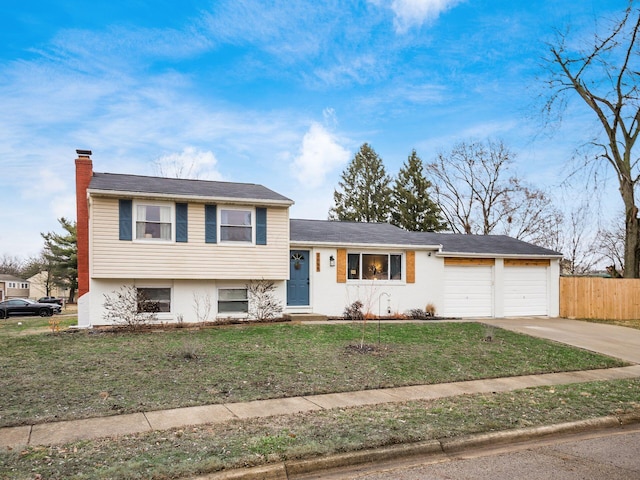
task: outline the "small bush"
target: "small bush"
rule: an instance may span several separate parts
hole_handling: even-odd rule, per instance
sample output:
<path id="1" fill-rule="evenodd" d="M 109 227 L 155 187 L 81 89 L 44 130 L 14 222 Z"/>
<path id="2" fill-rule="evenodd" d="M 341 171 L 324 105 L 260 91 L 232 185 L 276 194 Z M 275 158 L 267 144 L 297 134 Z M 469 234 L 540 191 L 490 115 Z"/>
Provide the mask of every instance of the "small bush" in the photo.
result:
<path id="1" fill-rule="evenodd" d="M 425 308 L 425 313 L 428 315 L 426 316 L 434 317 L 436 312 L 435 305 L 432 303 L 428 303 Z"/>
<path id="2" fill-rule="evenodd" d="M 428 316 L 427 312 L 421 309 L 415 308 L 416 309 L 412 309 L 408 310 L 405 314 L 408 318 L 416 320 L 423 320 L 428 318 Z"/>
<path id="3" fill-rule="evenodd" d="M 350 305 L 345 308 L 343 315 L 346 320 L 359 321 L 364 320 L 364 314 L 362 310 L 364 304 L 360 301 L 355 301 Z"/>

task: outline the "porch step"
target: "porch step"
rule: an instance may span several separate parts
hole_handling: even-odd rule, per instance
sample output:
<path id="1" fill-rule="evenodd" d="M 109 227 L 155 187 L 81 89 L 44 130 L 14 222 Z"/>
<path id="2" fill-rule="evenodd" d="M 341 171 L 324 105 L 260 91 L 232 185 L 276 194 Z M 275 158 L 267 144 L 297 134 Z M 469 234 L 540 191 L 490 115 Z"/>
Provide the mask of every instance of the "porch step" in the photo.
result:
<path id="1" fill-rule="evenodd" d="M 297 322 L 308 321 L 327 321 L 328 317 L 325 315 L 313 313 L 291 313 L 285 314 L 283 316 L 284 319 Z"/>

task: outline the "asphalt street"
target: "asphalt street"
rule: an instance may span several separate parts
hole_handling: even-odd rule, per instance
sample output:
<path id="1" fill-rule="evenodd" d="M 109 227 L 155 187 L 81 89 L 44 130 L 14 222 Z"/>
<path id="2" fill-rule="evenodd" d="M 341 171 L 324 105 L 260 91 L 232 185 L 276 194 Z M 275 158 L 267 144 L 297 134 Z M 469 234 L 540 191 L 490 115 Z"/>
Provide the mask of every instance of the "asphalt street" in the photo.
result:
<path id="1" fill-rule="evenodd" d="M 290 480 L 310 480 L 314 479 L 333 480 L 511 480 L 519 479 L 536 480 L 640 480 L 640 424 L 627 428 L 558 437 L 495 448 L 486 448 L 466 451 L 456 455 L 433 455 L 423 459 L 415 458 L 383 464 L 360 466 L 333 472 L 319 472 L 309 475 L 289 477 Z"/>

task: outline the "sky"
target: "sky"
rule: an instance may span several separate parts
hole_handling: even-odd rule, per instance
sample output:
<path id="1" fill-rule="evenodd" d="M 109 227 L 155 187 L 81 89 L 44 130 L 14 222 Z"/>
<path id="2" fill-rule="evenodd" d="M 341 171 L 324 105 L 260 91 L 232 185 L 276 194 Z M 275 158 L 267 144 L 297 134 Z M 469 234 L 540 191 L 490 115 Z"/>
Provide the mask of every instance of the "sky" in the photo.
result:
<path id="1" fill-rule="evenodd" d="M 362 144 L 368 142 L 383 160 L 388 173 L 395 175 L 414 148 L 425 163 L 462 141 L 502 140 L 516 155 L 515 168 L 520 177 L 540 188 L 556 191 L 567 161 L 584 141 L 584 130 L 593 127 L 593 119 L 576 108 L 559 127 L 545 128 L 538 113 L 545 75 L 544 60 L 558 30 L 569 31 L 575 42 L 588 37 L 603 20 L 621 13 L 627 0 L 325 0 L 153 0 L 103 1 L 55 0 L 4 0 L 0 8 L 0 221 L 0 254 L 25 258 L 39 254 L 44 244 L 40 232 L 61 231 L 57 218 L 75 219 L 74 162 L 77 148 L 92 150 L 94 172 L 158 175 L 181 163 L 200 179 L 259 183 L 294 200 L 291 218 L 326 219 L 341 174 Z"/>

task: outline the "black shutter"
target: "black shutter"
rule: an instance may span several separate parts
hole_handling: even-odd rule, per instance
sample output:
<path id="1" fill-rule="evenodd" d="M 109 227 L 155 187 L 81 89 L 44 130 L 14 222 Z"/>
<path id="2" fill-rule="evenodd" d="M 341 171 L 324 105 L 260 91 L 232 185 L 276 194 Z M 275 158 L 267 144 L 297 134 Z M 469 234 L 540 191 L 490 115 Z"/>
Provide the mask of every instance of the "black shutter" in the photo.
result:
<path id="1" fill-rule="evenodd" d="M 132 200 L 128 199 L 119 199 L 119 240 L 130 241 L 132 240 Z"/>
<path id="2" fill-rule="evenodd" d="M 258 207 L 256 210 L 256 245 L 267 245 L 267 209 Z"/>
<path id="3" fill-rule="evenodd" d="M 205 205 L 205 243 L 217 243 L 217 210 L 216 205 Z"/>
<path id="4" fill-rule="evenodd" d="M 176 209 L 176 242 L 188 242 L 188 205 L 185 203 L 178 203 L 175 205 Z"/>

